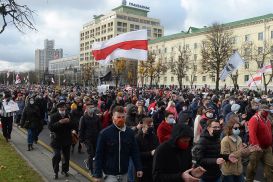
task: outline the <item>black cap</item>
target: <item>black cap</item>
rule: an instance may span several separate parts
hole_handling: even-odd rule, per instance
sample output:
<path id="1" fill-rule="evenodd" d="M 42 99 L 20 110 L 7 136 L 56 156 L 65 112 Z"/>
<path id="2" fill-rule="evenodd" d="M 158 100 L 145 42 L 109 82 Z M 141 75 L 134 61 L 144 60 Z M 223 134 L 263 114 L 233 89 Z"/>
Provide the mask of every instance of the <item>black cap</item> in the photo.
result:
<path id="1" fill-rule="evenodd" d="M 66 106 L 66 102 L 62 100 L 61 101 L 57 103 L 56 107 L 58 108 Z"/>

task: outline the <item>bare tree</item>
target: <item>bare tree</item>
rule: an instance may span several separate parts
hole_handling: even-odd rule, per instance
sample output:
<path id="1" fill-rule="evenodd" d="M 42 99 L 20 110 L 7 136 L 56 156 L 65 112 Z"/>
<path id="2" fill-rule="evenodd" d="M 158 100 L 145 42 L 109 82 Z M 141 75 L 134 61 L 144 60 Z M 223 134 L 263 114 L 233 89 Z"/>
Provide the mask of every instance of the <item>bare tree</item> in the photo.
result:
<path id="1" fill-rule="evenodd" d="M 192 61 L 190 68 L 191 72 L 190 70 L 190 84 L 191 88 L 193 88 L 193 84 L 196 82 L 197 68 L 196 62 Z"/>
<path id="2" fill-rule="evenodd" d="M 24 32 L 24 28 L 30 29 L 32 30 L 36 30 L 34 23 L 33 15 L 34 11 L 30 9 L 27 5 L 21 5 L 16 3 L 15 0 L 0 0 L 0 15 L 2 19 L 2 23 L 0 31 L 0 35 L 3 32 L 9 23 L 12 23 L 16 28 L 18 30 L 21 32 Z"/>
<path id="3" fill-rule="evenodd" d="M 273 42 L 271 41 L 264 40 L 263 43 L 263 47 L 259 47 L 252 42 L 245 42 L 247 43 L 243 44 L 242 49 L 244 50 L 244 54 L 243 55 L 244 59 L 250 62 L 255 62 L 257 66 L 258 69 L 260 69 L 264 67 L 266 65 L 270 65 L 271 63 L 271 67 L 273 67 L 272 63 L 273 53 Z M 272 69 L 270 73 L 269 74 L 265 73 L 262 73 L 263 79 L 263 83 L 265 91 L 266 94 L 267 92 L 267 88 L 269 84 L 273 77 L 273 69 L 271 68 Z"/>
<path id="4" fill-rule="evenodd" d="M 142 74 L 143 72 L 144 77 L 149 78 L 150 80 L 150 86 L 154 85 L 153 84 L 154 79 L 157 79 L 157 83 L 160 79 L 160 76 L 168 70 L 168 67 L 164 64 L 162 60 L 156 60 L 156 55 L 149 52 L 147 61 L 145 61 L 141 62 L 139 73 L 140 75 L 140 70 Z"/>
<path id="5" fill-rule="evenodd" d="M 177 78 L 179 85 L 180 89 L 182 89 L 183 83 L 183 78 L 185 78 L 190 67 L 189 64 L 190 62 L 191 50 L 183 46 L 182 48 L 178 48 L 178 54 L 179 52 L 177 59 L 175 61 L 171 61 L 170 64 L 171 71 L 175 76 L 176 74 Z"/>
<path id="6" fill-rule="evenodd" d="M 226 30 L 224 26 L 216 23 L 214 23 L 210 29 L 208 35 L 207 35 L 205 40 L 202 41 L 201 52 L 202 58 L 201 65 L 202 63 L 202 68 L 204 73 L 208 73 L 211 75 L 215 75 L 216 81 L 216 89 L 218 90 L 219 88 L 220 72 L 223 68 L 225 66 L 226 62 L 231 55 L 232 53 L 233 48 L 232 39 L 232 32 L 227 30 Z"/>

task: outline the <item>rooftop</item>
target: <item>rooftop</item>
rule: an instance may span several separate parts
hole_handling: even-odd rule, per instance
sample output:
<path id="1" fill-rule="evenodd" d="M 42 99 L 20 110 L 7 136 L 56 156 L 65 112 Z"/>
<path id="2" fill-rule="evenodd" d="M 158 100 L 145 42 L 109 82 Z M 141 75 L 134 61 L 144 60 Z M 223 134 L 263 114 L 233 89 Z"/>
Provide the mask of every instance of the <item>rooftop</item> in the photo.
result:
<path id="1" fill-rule="evenodd" d="M 188 31 L 186 32 L 182 31 L 182 32 L 170 35 L 165 36 L 152 40 L 149 41 L 150 44 L 152 44 L 160 42 L 173 40 L 185 37 L 197 35 L 203 33 L 208 32 L 208 31 L 210 27 L 198 28 L 194 27 L 190 27 Z M 233 28 L 249 24 L 256 22 L 261 21 L 268 19 L 273 19 L 273 14 L 271 13 L 272 14 L 267 14 L 262 16 L 252 17 L 254 18 L 245 19 L 228 23 L 222 25 L 225 27 Z"/>

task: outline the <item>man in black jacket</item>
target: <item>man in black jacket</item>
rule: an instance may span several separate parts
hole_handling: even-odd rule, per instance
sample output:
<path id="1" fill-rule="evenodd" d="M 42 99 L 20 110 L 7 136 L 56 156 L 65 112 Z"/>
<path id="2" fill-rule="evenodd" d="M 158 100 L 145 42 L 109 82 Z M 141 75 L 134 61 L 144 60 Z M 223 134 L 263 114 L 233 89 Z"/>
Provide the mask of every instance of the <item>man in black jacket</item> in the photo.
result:
<path id="1" fill-rule="evenodd" d="M 153 161 L 153 178 L 154 182 L 183 182 L 181 181 L 190 182 L 198 182 L 200 178 L 205 171 L 202 167 L 197 167 L 199 168 L 192 169 L 191 145 L 193 137 L 193 131 L 189 126 L 185 125 L 178 124 L 174 126 L 172 132 L 172 136 L 170 140 L 163 143 L 156 149 Z"/>
<path id="2" fill-rule="evenodd" d="M 221 180 L 221 176 L 220 165 L 229 160 L 232 162 L 233 155 L 232 154 L 228 155 L 224 155 L 220 154 L 220 136 L 221 132 L 220 128 L 220 124 L 218 121 L 214 120 L 208 120 L 207 123 L 207 127 L 201 135 L 200 139 L 196 147 L 197 147 L 197 165 L 199 165 L 203 167 L 206 171 L 202 177 L 201 176 L 201 181 L 204 182 L 220 182 Z"/>
<path id="3" fill-rule="evenodd" d="M 139 147 L 142 165 L 143 165 L 143 176 L 141 180 L 141 182 L 151 182 L 153 181 L 152 176 L 152 168 L 153 158 L 155 151 L 156 148 L 159 144 L 157 137 L 154 131 L 153 122 L 152 118 L 144 118 L 142 128 L 139 130 L 137 136 L 136 134 L 136 139 Z"/>
<path id="4" fill-rule="evenodd" d="M 93 159 L 95 155 L 96 148 L 96 144 L 99 133 L 102 128 L 101 124 L 101 120 L 99 116 L 95 113 L 95 108 L 90 107 L 94 104 L 89 103 L 91 104 L 87 105 L 86 111 L 82 117 L 81 117 L 79 125 L 79 142 L 85 144 L 87 151 L 88 157 L 89 158 L 84 161 L 86 165 L 90 172 L 91 174 L 93 171 Z"/>
<path id="5" fill-rule="evenodd" d="M 143 173 L 141 164 L 139 151 L 135 137 L 133 131 L 125 125 L 125 117 L 124 108 L 120 106 L 116 106 L 113 110 L 113 125 L 109 126 L 100 132 L 98 139 L 95 157 L 95 166 L 93 175 L 95 182 L 102 182 L 104 177 L 104 182 L 112 182 L 114 181 L 127 182 L 127 176 L 129 161 L 130 156 L 133 161 L 135 168 L 137 172 L 137 177 L 142 177 Z"/>
<path id="6" fill-rule="evenodd" d="M 70 149 L 72 142 L 72 131 L 75 130 L 75 124 L 71 121 L 69 116 L 66 112 L 66 109 L 65 102 L 60 102 L 57 104 L 58 112 L 55 113 L 51 115 L 50 121 L 48 126 L 50 131 L 51 131 L 51 145 L 54 151 L 53 157 L 52 160 L 53 167 L 55 174 L 54 178 L 58 180 L 59 163 L 61 160 L 61 151 L 63 155 L 62 172 L 65 176 L 68 176 L 69 167 L 70 153 Z"/>

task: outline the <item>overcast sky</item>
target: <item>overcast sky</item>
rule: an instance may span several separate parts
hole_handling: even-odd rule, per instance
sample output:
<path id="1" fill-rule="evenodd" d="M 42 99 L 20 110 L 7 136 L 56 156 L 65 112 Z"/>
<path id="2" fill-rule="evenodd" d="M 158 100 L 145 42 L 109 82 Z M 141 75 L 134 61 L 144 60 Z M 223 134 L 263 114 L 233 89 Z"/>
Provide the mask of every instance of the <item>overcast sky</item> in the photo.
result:
<path id="1" fill-rule="evenodd" d="M 34 61 L 35 49 L 39 48 L 43 48 L 43 43 L 44 39 L 55 39 L 55 48 L 63 48 L 64 52 L 64 56 L 79 55 L 79 33 L 83 24 L 91 20 L 94 15 L 106 13 L 110 10 L 120 5 L 123 0 L 15 0 L 20 4 L 26 4 L 37 13 L 34 15 L 37 31 L 38 32 L 28 31 L 24 34 L 17 31 L 12 25 L 8 25 L 6 29 L 0 36 L 0 71 L 7 68 L 10 69 L 15 68 L 18 70 L 34 69 Z M 201 27 L 212 24 L 214 22 L 226 23 L 232 21 L 264 15 L 269 13 L 273 13 L 273 0 L 168 0 L 130 0 L 126 2 L 133 2 L 139 4 L 145 5 L 150 7 L 150 11 L 149 16 L 160 20 L 165 29 L 165 35 L 176 33 L 189 28 L 189 26 Z"/>

